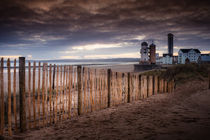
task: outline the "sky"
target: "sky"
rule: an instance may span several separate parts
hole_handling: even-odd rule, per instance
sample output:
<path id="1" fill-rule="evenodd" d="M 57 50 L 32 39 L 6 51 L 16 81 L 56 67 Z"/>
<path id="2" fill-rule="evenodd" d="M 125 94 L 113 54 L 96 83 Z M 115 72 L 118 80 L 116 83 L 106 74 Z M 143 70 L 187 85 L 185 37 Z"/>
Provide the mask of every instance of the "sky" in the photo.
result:
<path id="1" fill-rule="evenodd" d="M 0 57 L 5 57 L 16 58 L 20 56 L 24 56 L 28 59 L 35 59 L 39 60 L 48 59 L 83 59 L 118 58 L 140 58 L 139 53 L 142 41 L 146 41 L 150 44 L 154 41 L 158 53 L 162 54 L 167 52 L 167 33 L 174 33 L 174 51 L 176 55 L 180 48 L 197 48 L 203 53 L 210 53 L 210 3 L 206 0 L 121 0 L 0 0 Z"/>

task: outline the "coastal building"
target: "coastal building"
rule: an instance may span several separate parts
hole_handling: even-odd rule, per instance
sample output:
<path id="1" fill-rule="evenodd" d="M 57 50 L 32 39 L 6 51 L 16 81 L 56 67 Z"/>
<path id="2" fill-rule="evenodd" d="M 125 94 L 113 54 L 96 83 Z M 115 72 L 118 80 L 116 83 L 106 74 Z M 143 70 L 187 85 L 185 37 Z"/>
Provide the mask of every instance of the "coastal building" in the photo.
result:
<path id="1" fill-rule="evenodd" d="M 174 64 L 175 60 L 174 62 L 173 51 L 173 39 L 174 35 L 170 33 L 168 35 L 168 53 L 167 54 L 163 54 L 163 56 L 160 60 L 160 63 L 163 64 L 168 64 L 166 65 L 170 64 Z"/>
<path id="2" fill-rule="evenodd" d="M 201 54 L 201 56 L 199 62 L 199 63 L 206 64 L 210 64 L 210 53 L 208 54 Z"/>
<path id="3" fill-rule="evenodd" d="M 156 46 L 153 42 L 149 47 L 149 51 L 150 49 L 149 53 L 150 55 L 149 56 L 149 60 L 150 64 L 155 64 L 156 62 Z"/>
<path id="4" fill-rule="evenodd" d="M 159 53 L 156 53 L 156 60 L 159 59 Z"/>
<path id="5" fill-rule="evenodd" d="M 173 56 L 173 64 L 178 64 L 178 56 Z"/>
<path id="6" fill-rule="evenodd" d="M 141 45 L 140 53 L 141 55 L 140 64 L 148 64 L 149 62 L 149 50 L 148 43 L 146 42 L 142 42 Z"/>
<path id="7" fill-rule="evenodd" d="M 173 56 L 173 39 L 174 35 L 170 33 L 168 35 L 168 54 L 171 56 Z"/>
<path id="8" fill-rule="evenodd" d="M 163 56 L 161 60 L 162 65 L 163 64 L 168 64 L 166 65 L 173 64 L 173 56 L 170 54 L 163 54 Z"/>
<path id="9" fill-rule="evenodd" d="M 179 64 L 194 63 L 198 63 L 198 61 L 201 56 L 201 54 L 199 50 L 197 49 L 180 49 L 178 53 L 178 62 Z"/>

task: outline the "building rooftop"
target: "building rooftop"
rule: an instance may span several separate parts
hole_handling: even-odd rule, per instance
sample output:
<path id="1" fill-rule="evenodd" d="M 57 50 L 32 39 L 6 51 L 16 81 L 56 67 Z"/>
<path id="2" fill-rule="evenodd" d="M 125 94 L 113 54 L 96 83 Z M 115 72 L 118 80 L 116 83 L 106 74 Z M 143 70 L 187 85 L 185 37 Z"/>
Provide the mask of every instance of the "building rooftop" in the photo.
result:
<path id="1" fill-rule="evenodd" d="M 170 56 L 168 57 L 172 57 L 172 54 L 163 54 L 163 57 Z"/>
<path id="2" fill-rule="evenodd" d="M 171 33 L 169 33 L 168 36 L 173 36 L 173 34 Z"/>
<path id="3" fill-rule="evenodd" d="M 151 46 L 149 47 L 155 47 L 157 46 L 153 43 L 149 45 Z"/>
<path id="4" fill-rule="evenodd" d="M 184 52 L 182 53 L 187 53 L 192 50 L 193 50 L 197 53 L 202 53 L 197 49 L 180 49 L 180 51 Z"/>
<path id="5" fill-rule="evenodd" d="M 142 42 L 141 46 L 148 46 L 148 43 L 146 42 Z"/>

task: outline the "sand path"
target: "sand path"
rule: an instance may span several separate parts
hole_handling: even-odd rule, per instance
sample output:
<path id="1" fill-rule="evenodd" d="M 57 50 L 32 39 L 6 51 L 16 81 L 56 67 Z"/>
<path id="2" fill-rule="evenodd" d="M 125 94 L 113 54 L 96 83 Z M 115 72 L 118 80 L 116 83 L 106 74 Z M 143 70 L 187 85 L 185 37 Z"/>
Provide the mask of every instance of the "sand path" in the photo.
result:
<path id="1" fill-rule="evenodd" d="M 38 130 L 29 131 L 24 134 L 21 134 L 13 136 L 14 139 L 30 139 L 34 140 L 49 139 L 53 140 L 70 139 L 79 139 L 83 140 L 90 139 L 100 139 L 104 140 L 117 139 L 133 140 L 138 139 L 167 139 L 201 139 L 205 140 L 210 138 L 210 90 L 207 89 L 207 82 L 196 82 L 196 81 L 177 88 L 175 93 L 171 94 L 161 94 L 155 95 L 146 99 L 123 105 L 102 110 L 78 117 L 75 117 L 70 120 L 45 128 Z"/>

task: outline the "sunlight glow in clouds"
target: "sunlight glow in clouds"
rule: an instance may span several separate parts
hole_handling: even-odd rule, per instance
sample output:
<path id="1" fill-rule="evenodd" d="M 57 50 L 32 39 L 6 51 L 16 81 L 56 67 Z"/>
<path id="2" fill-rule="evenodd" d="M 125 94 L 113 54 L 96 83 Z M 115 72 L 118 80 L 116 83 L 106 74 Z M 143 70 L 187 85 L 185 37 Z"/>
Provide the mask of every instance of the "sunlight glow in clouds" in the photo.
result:
<path id="1" fill-rule="evenodd" d="M 129 53 L 115 54 L 100 55 L 87 55 L 83 57 L 86 59 L 95 59 L 95 58 L 99 59 L 103 59 L 116 58 L 138 58 L 139 57 L 139 53 L 137 52 L 133 52 L 135 53 Z"/>
<path id="2" fill-rule="evenodd" d="M 21 57 L 21 55 L 1 55 L 0 58 L 9 59 L 7 58 L 14 59 L 19 59 L 17 58 Z"/>
<path id="3" fill-rule="evenodd" d="M 81 57 L 79 56 L 62 56 L 58 59 L 81 59 Z"/>
<path id="4" fill-rule="evenodd" d="M 123 47 L 119 44 L 121 43 L 116 43 L 118 44 L 91 44 L 80 46 L 75 46 L 71 48 L 74 50 L 81 50 L 79 51 L 88 50 L 103 49 L 106 48 L 116 48 Z"/>
<path id="5" fill-rule="evenodd" d="M 142 40 L 146 38 L 146 36 L 144 35 L 138 35 L 140 36 L 136 36 L 136 37 L 132 39 L 138 40 Z"/>

